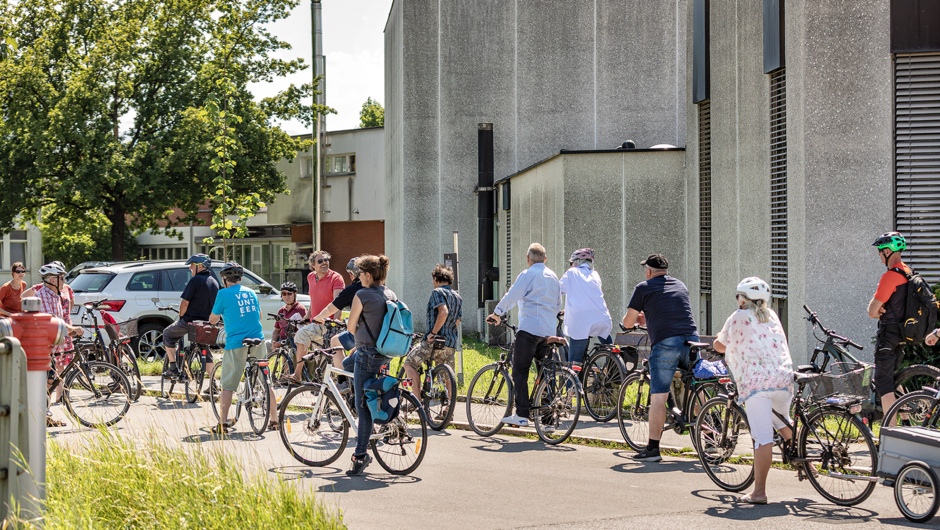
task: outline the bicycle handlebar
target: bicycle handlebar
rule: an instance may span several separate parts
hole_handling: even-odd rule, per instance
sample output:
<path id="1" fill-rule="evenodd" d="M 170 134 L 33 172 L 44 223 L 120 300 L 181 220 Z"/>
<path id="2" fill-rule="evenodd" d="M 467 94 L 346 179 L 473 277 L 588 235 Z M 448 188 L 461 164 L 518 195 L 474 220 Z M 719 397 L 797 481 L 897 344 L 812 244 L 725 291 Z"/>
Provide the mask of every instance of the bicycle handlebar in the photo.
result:
<path id="1" fill-rule="evenodd" d="M 622 331 L 628 333 L 638 331 L 647 331 L 647 327 L 646 326 L 636 325 L 630 328 L 625 327 L 622 323 L 618 324 Z"/>
<path id="2" fill-rule="evenodd" d="M 815 312 L 811 311 L 809 307 L 804 304 L 803 308 L 808 315 L 807 320 L 815 326 L 818 326 L 823 333 L 835 341 L 845 345 L 850 346 L 858 350 L 863 350 L 862 346 L 847 338 L 839 335 L 828 329 L 821 323 Z"/>

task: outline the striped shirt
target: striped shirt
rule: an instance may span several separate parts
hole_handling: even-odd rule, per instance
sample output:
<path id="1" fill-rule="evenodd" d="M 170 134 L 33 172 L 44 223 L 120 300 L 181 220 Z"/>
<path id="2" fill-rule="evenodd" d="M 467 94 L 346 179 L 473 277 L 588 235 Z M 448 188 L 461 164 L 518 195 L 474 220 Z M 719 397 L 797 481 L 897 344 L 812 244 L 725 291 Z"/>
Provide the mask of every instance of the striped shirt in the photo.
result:
<path id="1" fill-rule="evenodd" d="M 459 294 L 452 289 L 450 285 L 444 285 L 433 290 L 427 306 L 427 333 L 432 332 L 438 315 L 438 308 L 446 305 L 448 312 L 446 319 L 438 334 L 446 339 L 445 346 L 452 348 L 457 349 L 459 340 L 457 325 L 457 321 L 462 318 L 462 300 Z"/>
<path id="2" fill-rule="evenodd" d="M 55 293 L 54 291 L 43 284 L 34 286 L 35 296 L 39 298 L 40 302 L 40 311 L 61 319 L 68 324 L 71 324 L 70 311 L 71 300 L 65 291 L 60 295 Z M 73 349 L 72 341 L 70 335 L 66 334 L 65 340 L 52 351 L 56 354 L 68 351 Z"/>

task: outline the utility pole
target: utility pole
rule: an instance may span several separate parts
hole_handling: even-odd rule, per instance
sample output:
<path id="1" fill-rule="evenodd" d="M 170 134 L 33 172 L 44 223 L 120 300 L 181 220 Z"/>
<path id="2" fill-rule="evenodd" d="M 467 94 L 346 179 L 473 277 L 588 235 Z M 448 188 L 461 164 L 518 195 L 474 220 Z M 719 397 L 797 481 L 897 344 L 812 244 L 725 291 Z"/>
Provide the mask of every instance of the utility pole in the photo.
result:
<path id="1" fill-rule="evenodd" d="M 321 147 L 323 139 L 323 115 L 316 111 L 312 136 L 315 142 L 313 155 L 312 196 L 311 241 L 314 251 L 320 248 L 321 235 L 319 230 L 321 209 L 321 198 L 320 187 L 322 172 L 322 154 Z M 312 32 L 314 61 L 313 62 L 313 79 L 315 84 L 318 76 L 325 75 L 325 59 L 323 55 L 322 38 L 322 13 L 320 0 L 311 0 Z M 313 105 L 323 105 L 325 101 L 325 76 L 317 87 L 321 93 L 314 96 Z"/>

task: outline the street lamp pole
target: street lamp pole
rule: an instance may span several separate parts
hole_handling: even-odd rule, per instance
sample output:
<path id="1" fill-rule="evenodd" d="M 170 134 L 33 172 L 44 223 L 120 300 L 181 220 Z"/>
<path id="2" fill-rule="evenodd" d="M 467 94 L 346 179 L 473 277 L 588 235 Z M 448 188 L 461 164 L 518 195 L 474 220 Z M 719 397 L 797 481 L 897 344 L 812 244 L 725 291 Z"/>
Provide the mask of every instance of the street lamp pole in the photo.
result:
<path id="1" fill-rule="evenodd" d="M 325 78 L 316 86 L 320 93 L 315 95 L 313 100 L 316 110 L 312 137 L 315 142 L 313 157 L 312 193 L 311 242 L 314 250 L 319 249 L 321 236 L 319 229 L 319 224 L 321 208 L 321 199 L 320 186 L 322 171 L 322 155 L 321 146 L 323 138 L 323 116 L 319 111 L 325 100 Z M 311 0 L 312 31 L 314 60 L 313 65 L 313 80 L 316 84 L 318 76 L 325 75 L 325 59 L 323 55 L 322 38 L 322 13 L 320 0 Z"/>

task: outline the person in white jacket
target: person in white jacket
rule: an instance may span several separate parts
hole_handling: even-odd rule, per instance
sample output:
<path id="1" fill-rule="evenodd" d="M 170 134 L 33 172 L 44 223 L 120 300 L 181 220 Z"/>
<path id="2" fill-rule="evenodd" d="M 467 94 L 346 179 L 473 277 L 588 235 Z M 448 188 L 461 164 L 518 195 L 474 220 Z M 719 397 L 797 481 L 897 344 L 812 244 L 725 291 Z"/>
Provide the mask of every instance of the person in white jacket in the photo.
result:
<path id="1" fill-rule="evenodd" d="M 590 337 L 597 337 L 600 344 L 612 344 L 611 336 L 612 322 L 604 297 L 600 277 L 594 269 L 594 251 L 588 247 L 574 252 L 569 260 L 570 267 L 560 280 L 561 295 L 565 295 L 563 331 L 568 341 L 568 362 L 583 363 Z"/>

